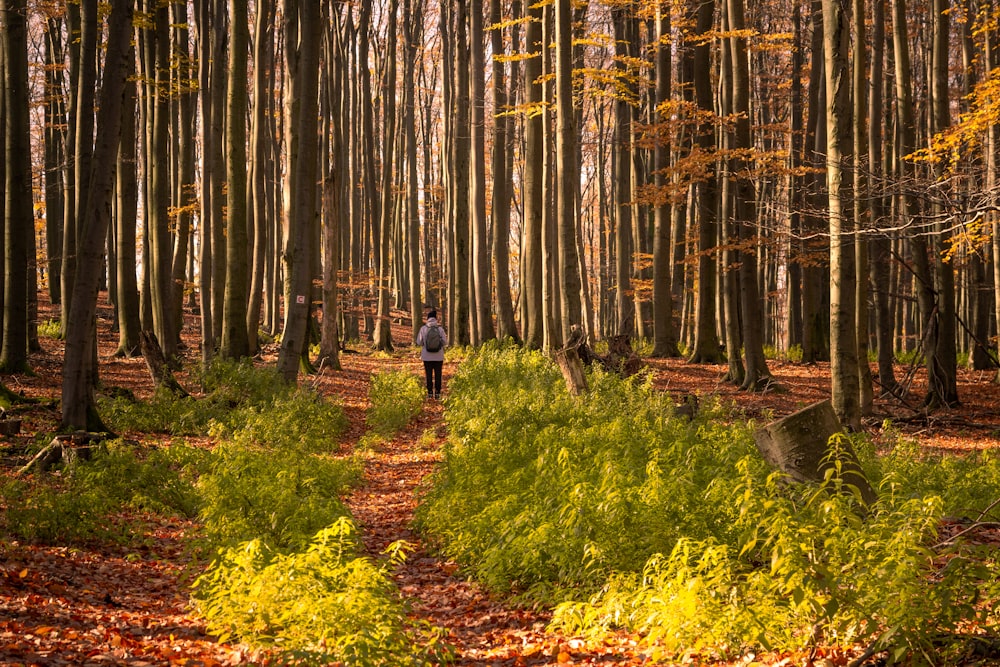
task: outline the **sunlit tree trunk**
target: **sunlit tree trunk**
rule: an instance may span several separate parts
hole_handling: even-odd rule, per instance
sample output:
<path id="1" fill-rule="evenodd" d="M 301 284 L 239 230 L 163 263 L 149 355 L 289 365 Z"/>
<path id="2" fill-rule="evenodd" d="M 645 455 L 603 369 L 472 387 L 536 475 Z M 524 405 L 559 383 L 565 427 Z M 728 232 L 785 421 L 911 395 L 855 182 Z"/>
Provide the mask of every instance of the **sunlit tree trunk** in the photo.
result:
<path id="1" fill-rule="evenodd" d="M 573 15 L 572 0 L 556 0 L 555 32 L 556 48 L 556 110 L 557 136 L 556 140 L 557 204 L 556 213 L 559 244 L 559 271 L 561 286 L 561 328 L 563 338 L 568 337 L 574 328 L 583 326 L 582 307 L 580 296 L 582 285 L 578 250 L 576 210 L 575 205 L 579 179 L 576 157 L 576 139 L 574 119 L 572 74 L 573 60 Z"/>
<path id="2" fill-rule="evenodd" d="M 670 166 L 669 148 L 665 136 L 658 139 L 654 152 L 654 184 L 659 192 L 660 199 L 655 208 L 653 246 L 653 283 L 652 292 L 654 357 L 678 356 L 677 335 L 674 323 L 674 314 L 670 270 L 671 203 L 665 194 L 668 189 L 669 179 L 667 172 Z M 671 84 L 670 27 L 670 8 L 665 2 L 657 5 L 656 29 L 658 41 L 656 49 L 655 77 L 656 83 L 656 104 L 663 104 L 670 100 Z M 670 120 L 665 114 L 659 119 L 662 124 Z"/>
<path id="3" fill-rule="evenodd" d="M 390 244 L 395 196 L 393 192 L 394 174 L 394 155 L 396 131 L 396 109 L 394 92 L 396 87 L 396 17 L 398 10 L 398 0 L 391 0 L 388 9 L 389 14 L 387 42 L 385 94 L 383 98 L 383 143 L 381 189 L 381 214 L 378 244 L 376 251 L 381 257 L 378 279 L 378 307 L 375 324 L 373 346 L 377 350 L 393 350 L 390 316 L 391 297 L 390 288 L 392 269 Z"/>
<path id="4" fill-rule="evenodd" d="M 753 149 L 750 124 L 750 83 L 746 39 L 743 32 L 745 25 L 742 0 L 728 0 L 729 21 L 734 34 L 728 42 L 732 51 L 733 106 L 736 117 L 734 134 L 736 154 L 732 163 L 736 176 L 736 186 L 734 208 L 742 249 L 739 273 L 742 322 L 742 335 L 746 369 L 742 388 L 752 390 L 762 389 L 771 381 L 763 349 L 763 305 L 757 281 L 756 225 L 754 220 L 755 196 L 749 163 L 740 156 Z M 736 354 L 737 350 L 730 350 L 730 354 Z"/>
<path id="5" fill-rule="evenodd" d="M 718 285 L 717 259 L 718 229 L 717 213 L 719 202 L 715 165 L 713 161 L 707 165 L 704 180 L 699 184 L 697 198 L 698 252 L 698 281 L 694 348 L 689 360 L 693 363 L 717 363 L 724 360 L 717 333 L 717 320 L 715 308 Z M 693 72 L 696 101 L 700 112 L 712 115 L 714 107 L 711 77 L 711 48 L 708 41 L 698 41 L 691 47 L 694 51 Z M 696 22 L 694 34 L 695 38 L 707 35 L 713 28 L 714 0 L 695 0 L 689 7 Z M 698 128 L 697 148 L 707 154 L 713 150 L 714 138 L 711 123 L 704 123 Z"/>
<path id="6" fill-rule="evenodd" d="M 175 166 L 173 190 L 174 212 L 173 218 L 174 242 L 172 256 L 170 305 L 175 334 L 179 342 L 184 319 L 183 312 L 188 263 L 190 252 L 193 221 L 193 209 L 197 204 L 195 173 L 195 87 L 192 83 L 194 74 L 191 65 L 189 27 L 186 3 L 175 3 L 170 6 L 172 31 L 174 35 L 174 65 L 171 69 L 173 82 L 172 86 L 173 94 L 171 100 L 173 106 L 171 135 L 173 147 L 172 154 Z"/>
<path id="7" fill-rule="evenodd" d="M 287 382 L 295 382 L 306 345 L 307 328 L 310 309 L 311 271 L 311 236 L 317 213 L 317 161 L 319 44 L 321 23 L 318 3 L 305 0 L 285 0 L 282 7 L 285 32 L 285 48 L 289 88 L 285 99 L 288 137 L 288 168 L 291 173 L 293 189 L 288 194 L 286 214 L 288 231 L 284 253 L 285 285 L 285 315 L 278 361 L 278 371 Z"/>
<path id="8" fill-rule="evenodd" d="M 505 66 L 499 55 L 504 54 L 503 33 L 496 27 L 491 30 L 491 47 L 493 54 L 491 87 L 493 96 L 494 124 L 492 155 L 493 200 L 492 205 L 494 282 L 497 316 L 497 334 L 500 339 L 520 340 L 516 327 L 511 293 L 510 274 L 510 195 L 512 187 L 511 171 L 509 165 L 513 151 L 513 118 L 509 113 L 508 107 L 511 103 L 506 85 Z M 503 19 L 501 0 L 490 0 L 490 24 L 498 27 Z M 511 75 L 511 82 L 516 81 L 516 77 Z"/>
<path id="9" fill-rule="evenodd" d="M 615 166 L 613 191 L 614 195 L 615 273 L 617 315 L 616 334 L 634 334 L 636 317 L 631 278 L 634 247 L 632 215 L 633 207 L 631 140 L 632 109 L 630 101 L 622 91 L 618 91 L 614 98 L 615 119 L 614 140 L 612 151 Z M 631 89 L 627 82 L 628 73 L 626 64 L 629 51 L 628 10 L 622 6 L 612 9 L 612 19 L 615 36 L 615 72 L 622 88 Z"/>
<path id="10" fill-rule="evenodd" d="M 871 213 L 873 225 L 880 225 L 887 214 L 886 197 L 881 191 L 887 170 L 883 158 L 883 107 L 885 23 L 885 0 L 873 0 L 871 83 L 869 101 L 868 161 L 872 180 Z M 874 297 L 878 366 L 878 382 L 881 392 L 893 394 L 898 390 L 893 367 L 894 362 L 893 325 L 889 294 L 890 284 L 891 240 L 887 235 L 878 234 L 870 242 L 870 261 L 869 268 Z"/>
<path id="11" fill-rule="evenodd" d="M 226 101 L 226 173 L 227 177 L 226 250 L 226 280 L 224 305 L 222 314 L 223 324 L 220 352 L 223 358 L 236 359 L 249 356 L 250 350 L 247 329 L 248 266 L 247 150 L 246 146 L 247 86 L 247 52 L 249 37 L 247 0 L 230 0 L 230 46 L 227 72 L 228 82 Z M 303 140 L 311 143 L 315 138 L 309 137 Z M 294 43 L 287 48 L 297 48 Z"/>
<path id="12" fill-rule="evenodd" d="M 258 0 L 253 47 L 254 74 L 253 85 L 254 94 L 251 112 L 249 179 L 250 196 L 252 209 L 252 239 L 247 239 L 252 247 L 249 271 L 249 297 L 246 316 L 247 344 L 251 355 L 257 352 L 265 282 L 265 261 L 269 249 L 270 229 L 273 225 L 267 188 L 267 182 L 274 170 L 267 134 L 269 127 L 269 117 L 273 110 L 273 92 L 268 84 L 268 77 L 274 77 L 274 37 L 275 5 L 272 0 Z M 269 291 L 274 287 L 269 285 Z"/>
<path id="13" fill-rule="evenodd" d="M 472 287 L 474 292 L 475 326 L 473 344 L 480 344 L 495 337 L 495 330 L 493 325 L 490 278 L 492 274 L 487 240 L 485 117 L 485 38 L 483 30 L 483 13 L 486 2 L 472 2 L 470 8 L 470 92 L 472 116 L 471 121 L 471 161 L 470 203 L 472 242 Z"/>
<path id="14" fill-rule="evenodd" d="M 132 357 L 139 352 L 141 325 L 139 315 L 139 297 L 136 271 L 138 258 L 136 253 L 138 197 L 137 142 L 137 85 L 131 75 L 134 69 L 134 50 L 129 59 L 128 73 L 130 77 L 126 84 L 122 112 L 121 142 L 116 173 L 117 182 L 115 204 L 116 208 L 115 223 L 118 268 L 117 293 L 119 331 L 119 345 L 116 351 L 116 356 Z"/>
<path id="15" fill-rule="evenodd" d="M 526 50 L 532 56 L 525 61 L 524 71 L 526 102 L 529 110 L 525 123 L 524 212 L 522 252 L 522 297 L 524 301 L 524 338 L 527 346 L 539 349 L 544 345 L 544 304 L 543 300 L 542 241 L 544 177 L 543 169 L 544 159 L 544 113 L 541 107 L 543 100 L 543 89 L 540 81 L 544 48 L 542 41 L 542 9 L 537 4 L 529 3 L 527 13 L 529 20 L 526 30 Z"/>
<path id="16" fill-rule="evenodd" d="M 856 331 L 856 283 L 851 194 L 845 166 L 851 158 L 851 131 L 850 82 L 848 65 L 849 33 L 848 20 L 843 6 L 836 0 L 823 0 L 824 49 L 825 75 L 827 94 L 827 176 L 830 232 L 831 364 L 832 399 L 835 412 L 843 424 L 854 429 L 860 428 L 859 382 Z"/>
<path id="17" fill-rule="evenodd" d="M 173 248 L 171 231 L 170 206 L 170 79 L 171 67 L 169 6 L 148 0 L 147 8 L 154 17 L 151 31 L 147 31 L 147 38 L 153 40 L 154 59 L 150 63 L 155 71 L 149 90 L 152 111 L 150 140 L 147 149 L 147 165 L 149 180 L 148 213 L 149 246 L 148 267 L 150 278 L 150 303 L 152 307 L 153 327 L 166 358 L 171 359 L 177 355 L 177 333 L 171 299 L 172 289 L 171 279 Z"/>
<path id="18" fill-rule="evenodd" d="M 931 245 L 936 280 L 934 288 L 938 294 L 938 334 L 936 339 L 935 368 L 929 371 L 929 393 L 925 402 L 931 407 L 939 405 L 955 407 L 959 404 L 957 384 L 957 320 L 955 270 L 951 259 L 944 257 L 951 248 L 950 224 L 946 219 L 946 205 L 939 201 L 933 208 L 937 218 Z M 932 33 L 933 37 L 931 77 L 931 135 L 942 132 L 950 126 L 949 64 L 951 3 L 947 0 L 932 0 Z M 950 186 L 944 183 L 943 169 L 938 168 L 937 175 L 940 181 L 942 200 Z"/>
<path id="19" fill-rule="evenodd" d="M 870 162 L 867 158 L 867 92 L 869 73 L 865 58 L 866 48 L 866 13 L 864 0 L 853 0 L 851 23 L 853 27 L 852 63 L 852 79 L 853 119 L 852 125 L 853 147 L 853 225 L 855 230 L 862 230 L 869 227 L 872 213 L 870 205 L 871 196 L 868 181 Z M 863 418 L 872 415 L 874 398 L 870 365 L 868 361 L 869 339 L 868 279 L 869 271 L 868 244 L 865 235 L 856 235 L 855 240 L 856 293 L 854 302 L 856 310 L 855 319 L 858 364 L 859 410 Z M 872 121 L 876 121 L 879 117 L 873 116 Z"/>

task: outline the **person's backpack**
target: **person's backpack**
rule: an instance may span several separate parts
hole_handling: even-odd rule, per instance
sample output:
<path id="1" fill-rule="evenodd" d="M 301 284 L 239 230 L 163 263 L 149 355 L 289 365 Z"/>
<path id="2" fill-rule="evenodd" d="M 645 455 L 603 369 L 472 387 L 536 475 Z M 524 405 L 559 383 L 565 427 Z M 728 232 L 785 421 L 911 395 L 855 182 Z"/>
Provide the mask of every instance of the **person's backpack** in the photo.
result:
<path id="1" fill-rule="evenodd" d="M 427 351 L 432 353 L 439 352 L 443 346 L 443 338 L 439 325 L 429 325 L 424 340 L 424 346 Z"/>

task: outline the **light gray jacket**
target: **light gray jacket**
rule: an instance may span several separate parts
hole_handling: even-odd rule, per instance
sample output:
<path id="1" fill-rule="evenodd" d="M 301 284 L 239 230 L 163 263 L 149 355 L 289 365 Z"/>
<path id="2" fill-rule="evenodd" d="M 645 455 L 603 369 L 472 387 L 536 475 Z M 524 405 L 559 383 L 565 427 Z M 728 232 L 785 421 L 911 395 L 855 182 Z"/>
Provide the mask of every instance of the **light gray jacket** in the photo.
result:
<path id="1" fill-rule="evenodd" d="M 432 317 L 427 320 L 426 324 L 421 327 L 417 337 L 417 344 L 421 349 L 420 357 L 422 361 L 444 361 L 444 349 L 447 345 L 448 341 L 445 329 L 439 325 L 437 319 Z M 430 352 L 424 347 L 424 343 L 429 326 L 438 326 L 443 340 L 443 344 L 442 349 L 437 352 Z"/>

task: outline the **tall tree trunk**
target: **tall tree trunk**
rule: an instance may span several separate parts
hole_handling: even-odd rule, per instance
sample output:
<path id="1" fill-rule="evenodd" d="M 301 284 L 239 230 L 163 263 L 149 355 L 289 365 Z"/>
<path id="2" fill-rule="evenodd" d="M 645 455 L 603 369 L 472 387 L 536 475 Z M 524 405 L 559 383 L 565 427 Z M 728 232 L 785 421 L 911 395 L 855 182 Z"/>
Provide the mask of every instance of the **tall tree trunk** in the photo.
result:
<path id="1" fill-rule="evenodd" d="M 3 288 L 3 339 L 0 354 L 0 370 L 9 373 L 19 373 L 28 371 L 28 330 L 27 323 L 28 287 L 28 250 L 30 237 L 34 229 L 32 185 L 30 125 L 30 94 L 28 84 L 28 31 L 27 6 L 23 0 L 0 0 L 0 21 L 4 28 L 2 43 L 2 65 L 5 89 L 5 152 L 4 255 L 5 277 Z"/>
<path id="2" fill-rule="evenodd" d="M 195 88 L 192 84 L 194 73 L 191 66 L 189 26 L 186 3 L 175 3 L 170 6 L 172 30 L 175 36 L 174 45 L 174 66 L 172 72 L 174 94 L 172 98 L 174 109 L 172 117 L 174 127 L 172 131 L 176 169 L 175 175 L 174 212 L 175 243 L 173 251 L 171 275 L 171 300 L 172 320 L 178 343 L 184 320 L 183 313 L 188 262 L 190 252 L 193 221 L 192 211 L 197 204 L 195 174 Z"/>
<path id="3" fill-rule="evenodd" d="M 115 227 L 118 265 L 117 296 L 119 331 L 119 344 L 115 356 L 131 357 L 140 352 L 140 336 L 141 330 L 138 287 L 136 269 L 138 263 L 136 250 L 138 197 L 137 142 L 137 86 L 132 75 L 134 68 L 134 50 L 130 56 L 127 71 L 129 78 L 126 84 L 122 112 L 121 142 L 116 173 L 117 178 Z"/>
<path id="4" fill-rule="evenodd" d="M 247 307 L 246 322 L 248 349 L 252 355 L 258 351 L 258 334 L 263 306 L 265 269 L 265 264 L 271 227 L 267 181 L 274 168 L 270 155 L 270 144 L 267 140 L 269 117 L 273 110 L 273 96 L 268 87 L 268 75 L 274 76 L 274 37 L 275 5 L 272 0 L 258 0 L 253 46 L 254 74 L 254 93 L 251 114 L 251 125 L 249 173 L 252 211 L 252 231 L 250 268 L 249 299 Z"/>
<path id="5" fill-rule="evenodd" d="M 393 190 L 395 161 L 394 154 L 396 131 L 396 107 L 395 103 L 396 71 L 396 34 L 398 6 L 398 0 L 391 0 L 388 8 L 389 16 L 388 25 L 385 81 L 384 86 L 382 175 L 381 180 L 381 214 L 377 252 L 381 257 L 378 279 L 378 309 L 376 315 L 373 346 L 376 350 L 393 350 L 390 315 L 391 297 L 390 291 L 392 270 L 391 260 L 391 230 L 395 197 Z"/>
<path id="6" fill-rule="evenodd" d="M 524 303 L 524 339 L 528 347 L 539 349 L 544 345 L 544 318 L 542 248 L 544 173 L 544 129 L 543 90 L 541 80 L 543 55 L 545 48 L 542 42 L 542 8 L 534 3 L 529 3 L 527 12 L 529 19 L 526 30 L 526 50 L 533 55 L 526 60 L 524 70 L 526 101 L 529 111 L 525 124 L 524 209 L 522 260 L 523 267 L 522 296 Z"/>
<path id="7" fill-rule="evenodd" d="M 732 52 L 733 78 L 733 105 L 736 116 L 734 140 L 735 155 L 732 165 L 736 174 L 735 213 L 742 250 L 739 274 L 742 323 L 742 337 L 746 366 L 742 388 L 750 390 L 764 389 L 771 381 L 763 349 L 763 310 L 757 279 L 756 227 L 754 217 L 755 196 L 749 165 L 740 155 L 753 149 L 750 124 L 750 87 L 743 4 L 742 0 L 728 0 L 729 22 L 734 34 L 729 41 Z M 731 349 L 730 354 L 735 354 L 737 350 Z"/>
<path id="8" fill-rule="evenodd" d="M 509 271 L 510 249 L 510 195 L 512 187 L 512 172 L 509 167 L 510 157 L 513 153 L 513 119 L 508 110 L 513 101 L 509 99 L 503 59 L 498 56 L 504 55 L 503 34 L 499 26 L 503 19 L 501 0 L 490 0 L 491 48 L 494 55 L 492 63 L 492 85 L 494 120 L 494 130 L 492 156 L 493 198 L 491 209 L 493 228 L 493 262 L 495 273 L 494 287 L 496 296 L 498 338 L 520 341 L 515 322 Z M 515 5 L 511 12 L 519 11 Z M 512 84 L 517 78 L 511 75 Z"/>
<path id="9" fill-rule="evenodd" d="M 955 270 L 951 260 L 945 256 L 951 245 L 951 236 L 944 203 L 949 187 L 945 182 L 944 172 L 939 169 L 937 173 L 941 195 L 934 207 L 937 220 L 932 238 L 931 250 L 934 258 L 935 290 L 938 295 L 938 334 L 936 339 L 935 368 L 929 372 L 928 395 L 924 402 L 930 407 L 941 405 L 955 408 L 959 403 L 957 384 L 957 320 Z M 949 84 L 950 15 L 952 11 L 949 0 L 933 0 L 931 18 L 933 30 L 931 93 L 931 135 L 941 133 L 951 125 Z"/>
<path id="10" fill-rule="evenodd" d="M 856 329 L 856 289 L 855 258 L 849 181 L 845 177 L 845 166 L 851 158 L 851 134 L 852 130 L 848 60 L 849 36 L 848 20 L 843 7 L 837 0 L 823 0 L 824 54 L 827 95 L 827 176 L 830 232 L 831 364 L 832 402 L 838 417 L 843 424 L 856 430 L 860 427 L 860 415 Z"/>
<path id="11" fill-rule="evenodd" d="M 148 37 L 154 41 L 154 77 L 151 83 L 152 113 L 152 131 L 147 149 L 149 176 L 148 217 L 150 254 L 148 267 L 151 281 L 151 303 L 154 329 L 166 358 L 171 359 L 177 356 L 177 336 L 171 299 L 172 289 L 171 278 L 173 253 L 170 214 L 170 152 L 169 145 L 171 57 L 169 5 L 147 0 L 147 6 L 154 18 L 152 31 Z"/>
<path id="12" fill-rule="evenodd" d="M 464 346 L 470 344 L 470 302 L 468 277 L 470 265 L 470 204 L 468 195 L 470 186 L 470 150 L 471 142 L 469 104 L 469 61 L 467 29 L 468 0 L 457 0 L 454 4 L 456 10 L 455 31 L 453 46 L 455 75 L 454 80 L 454 138 L 452 148 L 453 156 L 453 214 L 451 219 L 453 239 L 451 270 L 453 287 L 451 312 L 453 313 L 451 325 L 452 338 L 456 344 Z"/>
<path id="13" fill-rule="evenodd" d="M 579 297 L 582 287 L 577 236 L 576 203 L 579 179 L 576 157 L 576 139 L 574 118 L 572 69 L 573 65 L 573 15 L 572 0 L 556 0 L 555 32 L 556 44 L 556 109 L 557 131 L 556 151 L 557 191 L 557 223 L 559 243 L 559 272 L 561 283 L 561 327 L 563 340 L 569 338 L 573 330 L 583 326 L 582 305 Z"/>
<path id="14" fill-rule="evenodd" d="M 97 142 L 94 149 L 93 169 L 88 182 L 90 204 L 81 220 L 81 260 L 74 285 L 73 304 L 66 328 L 67 333 L 63 372 L 62 397 L 62 428 L 67 429 L 103 430 L 94 402 L 93 388 L 96 370 L 92 352 L 96 344 L 96 324 L 97 294 L 102 270 L 104 242 L 111 215 L 114 169 L 120 137 L 123 95 L 130 52 L 132 0 L 112 0 L 108 26 L 108 38 L 97 126 Z"/>
<path id="15" fill-rule="evenodd" d="M 634 335 L 636 315 L 631 279 L 634 252 L 633 225 L 633 208 L 631 142 L 632 109 L 629 97 L 635 94 L 627 82 L 627 61 L 629 50 L 628 10 L 622 6 L 612 10 L 612 18 L 615 36 L 615 51 L 616 55 L 615 70 L 619 85 L 629 90 L 629 95 L 620 92 L 614 97 L 615 118 L 614 141 L 612 150 L 614 157 L 614 214 L 615 236 L 615 270 L 617 317 L 615 332 L 620 335 Z"/>
<path id="16" fill-rule="evenodd" d="M 472 2 L 470 8 L 470 90 L 472 117 L 471 121 L 471 181 L 469 190 L 473 249 L 472 256 L 472 267 L 476 332 L 473 338 L 474 344 L 481 344 L 496 336 L 492 318 L 491 287 L 490 283 L 491 271 L 488 248 L 486 196 L 485 99 L 485 38 L 483 30 L 483 14 L 485 2 Z"/>
<path id="17" fill-rule="evenodd" d="M 67 122 L 63 86 L 64 82 L 63 69 L 65 55 L 62 38 L 62 20 L 57 17 L 49 17 L 46 22 L 45 43 L 45 91 L 45 127 L 44 132 L 45 154 L 45 196 L 47 272 L 49 298 L 52 304 L 59 304 L 61 297 L 62 232 L 65 212 L 64 163 L 66 152 L 66 134 L 64 128 Z"/>
<path id="18" fill-rule="evenodd" d="M 853 199 L 854 229 L 859 231 L 870 227 L 871 211 L 870 205 L 871 195 L 867 176 L 870 171 L 870 160 L 867 159 L 866 96 L 869 72 L 865 62 L 866 38 L 866 14 L 864 0 L 853 0 L 851 24 L 855 27 L 852 51 L 853 68 L 852 76 L 853 120 L 852 124 L 853 146 Z M 856 235 L 855 240 L 856 275 L 855 316 L 858 365 L 859 409 L 861 417 L 872 415 L 874 398 L 870 365 L 868 361 L 869 341 L 868 277 L 869 273 L 869 261 L 868 244 L 864 235 Z M 871 122 L 876 122 L 879 117 L 873 116 Z"/>
<path id="19" fill-rule="evenodd" d="M 248 264 L 247 151 L 246 145 L 247 87 L 247 51 L 249 39 L 247 0 L 230 0 L 230 30 L 231 38 L 227 71 L 228 83 L 226 106 L 226 173 L 227 177 L 226 272 L 225 295 L 222 317 L 223 325 L 220 352 L 225 359 L 237 359 L 249 356 L 250 350 L 247 330 Z M 306 135 L 303 141 L 313 142 L 315 137 Z M 297 48 L 296 44 L 288 44 L 287 48 Z M 315 200 L 314 190 L 308 190 L 312 195 Z M 309 184 L 314 188 L 315 178 Z M 290 381 L 295 378 L 285 376 Z"/>
<path id="20" fill-rule="evenodd" d="M 421 326 L 423 305 L 420 275 L 420 225 L 417 134 L 416 129 L 415 74 L 420 44 L 422 39 L 423 1 L 405 0 L 404 9 L 405 52 L 404 56 L 405 70 L 403 80 L 404 89 L 403 114 L 407 172 L 406 181 L 406 213 L 408 276 L 410 291 L 411 341 L 415 342 Z"/>
<path id="21" fill-rule="evenodd" d="M 883 152 L 882 117 L 885 113 L 883 108 L 885 21 L 885 0 L 873 0 L 872 47 L 871 81 L 869 103 L 870 130 L 868 137 L 868 156 L 870 172 L 874 185 L 871 202 L 871 214 L 874 225 L 879 225 L 887 214 L 886 197 L 881 191 L 886 172 Z M 889 294 L 890 285 L 891 239 L 886 235 L 880 234 L 874 237 L 870 245 L 870 271 L 874 297 L 878 366 L 878 381 L 881 393 L 895 394 L 899 388 L 894 373 L 893 322 Z"/>
<path id="22" fill-rule="evenodd" d="M 285 47 L 289 81 L 293 83 L 286 101 L 289 137 L 288 167 L 293 176 L 293 190 L 289 193 L 288 212 L 288 232 L 284 254 L 285 268 L 285 317 L 277 370 L 287 382 L 295 382 L 305 346 L 310 308 L 311 272 L 311 233 L 314 229 L 317 212 L 316 184 L 317 180 L 318 84 L 320 30 L 321 24 L 318 3 L 302 0 L 284 0 L 283 11 L 286 38 Z"/>
<path id="23" fill-rule="evenodd" d="M 717 254 L 718 236 L 718 223 L 717 219 L 719 200 L 714 162 L 706 166 L 705 179 L 698 185 L 697 206 L 698 241 L 698 272 L 697 309 L 694 346 L 689 362 L 694 363 L 718 363 L 724 359 L 718 340 L 715 306 L 718 287 Z M 704 39 L 713 28 L 714 0 L 693 0 L 689 8 L 696 22 L 694 37 L 698 41 L 691 47 L 694 51 L 693 72 L 696 100 L 699 111 L 705 114 L 713 114 L 714 104 L 711 85 L 711 44 Z M 712 151 L 714 146 L 712 123 L 704 122 L 698 129 L 697 143 L 699 150 L 707 153 Z"/>
<path id="24" fill-rule="evenodd" d="M 655 207 L 653 246 L 653 280 L 652 295 L 654 347 L 652 355 L 657 357 L 678 356 L 677 334 L 674 322 L 674 313 L 670 269 L 670 245 L 672 208 L 670 199 L 665 194 L 669 187 L 670 148 L 664 135 L 657 140 L 654 152 L 654 182 L 660 198 Z M 671 78 L 670 7 L 661 2 L 657 7 L 656 27 L 657 40 L 655 72 L 656 88 L 656 105 L 668 103 L 671 96 Z M 668 115 L 662 114 L 660 123 L 669 122 Z"/>

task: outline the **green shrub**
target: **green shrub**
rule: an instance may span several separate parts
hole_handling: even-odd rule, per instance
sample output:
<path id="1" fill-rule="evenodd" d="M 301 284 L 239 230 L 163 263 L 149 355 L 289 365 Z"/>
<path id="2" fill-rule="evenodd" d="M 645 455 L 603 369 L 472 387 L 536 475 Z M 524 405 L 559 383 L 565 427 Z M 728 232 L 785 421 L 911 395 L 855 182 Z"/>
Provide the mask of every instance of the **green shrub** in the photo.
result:
<path id="1" fill-rule="evenodd" d="M 391 545 L 389 562 L 383 566 L 357 555 L 357 541 L 351 521 L 343 518 L 316 533 L 304 551 L 285 554 L 270 549 L 265 542 L 254 540 L 223 551 L 218 560 L 195 582 L 194 599 L 211 632 L 226 640 L 233 636 L 256 646 L 271 647 L 288 663 L 325 665 L 335 661 L 352 665 L 425 665 L 446 663 L 451 655 L 442 630 L 413 622 L 388 573 L 402 561 L 404 545 Z"/>
<path id="2" fill-rule="evenodd" d="M 667 557 L 656 555 L 648 560 L 641 573 L 616 574 L 599 594 L 586 603 L 565 603 L 557 608 L 553 624 L 565 631 L 597 633 L 616 626 L 644 633 L 648 642 L 669 655 L 687 647 L 728 646 L 738 651 L 754 646 L 786 650 L 819 645 L 871 645 L 876 652 L 888 651 L 890 664 L 905 660 L 922 664 L 922 655 L 942 656 L 962 646 L 964 624 L 997 623 L 980 603 L 983 592 L 995 596 L 999 592 L 995 584 L 996 565 L 960 545 L 936 551 L 931 549 L 942 516 L 940 499 L 884 497 L 865 517 L 851 495 L 838 492 L 839 479 L 831 477 L 825 485 L 830 491 L 802 486 L 791 493 L 775 473 L 762 484 L 754 475 L 745 473 L 745 486 L 735 489 L 729 502 L 740 507 L 734 531 L 741 536 L 737 547 L 716 541 L 681 538 Z M 746 460 L 739 465 L 745 472 L 750 463 Z"/>
<path id="3" fill-rule="evenodd" d="M 567 633 L 598 634 L 615 627 L 639 633 L 662 658 L 685 647 L 737 652 L 760 647 L 787 650 L 810 646 L 871 646 L 895 661 L 921 662 L 923 655 L 960 650 L 967 627 L 997 630 L 997 558 L 963 542 L 940 541 L 936 533 L 946 515 L 976 519 L 1000 490 L 1000 465 L 995 455 L 983 453 L 965 458 L 916 456 L 916 445 L 898 441 L 889 456 L 880 459 L 872 442 L 859 436 L 852 439 L 860 461 L 881 499 L 870 509 L 862 508 L 834 473 L 823 486 L 791 484 L 769 471 L 753 444 L 750 425 L 706 402 L 693 421 L 673 417 L 671 399 L 638 380 L 624 381 L 596 370 L 589 377 L 591 392 L 571 398 L 558 370 L 543 355 L 488 345 L 456 371 L 446 412 L 451 433 L 441 465 L 418 510 L 418 522 L 442 551 L 491 588 L 518 591 L 536 601 L 561 601 L 553 622 Z"/>
<path id="4" fill-rule="evenodd" d="M 57 485 L 51 478 L 41 481 L 6 480 L 0 487 L 0 497 L 6 508 L 0 517 L 4 533 L 27 541 L 46 543 L 73 543 L 95 538 L 110 538 L 113 534 L 113 528 L 106 519 L 116 507 L 106 496 L 91 490 L 81 493 L 66 489 L 66 485 Z"/>
<path id="5" fill-rule="evenodd" d="M 39 322 L 37 331 L 39 336 L 52 339 L 57 339 L 61 338 L 62 334 L 61 324 L 59 320 L 47 319 L 43 322 Z"/>
<path id="6" fill-rule="evenodd" d="M 305 453 L 319 453 L 337 450 L 337 441 L 347 428 L 348 422 L 341 407 L 311 390 L 300 389 L 276 397 L 269 403 L 236 409 L 223 419 L 212 421 L 208 433 L 214 437 L 230 440 L 247 448 L 264 448 Z"/>
<path id="7" fill-rule="evenodd" d="M 72 472 L 71 479 L 78 492 L 103 494 L 111 504 L 163 514 L 177 514 L 187 517 L 196 517 L 200 506 L 200 499 L 194 485 L 195 472 L 208 453 L 186 445 L 176 444 L 166 448 L 152 447 L 145 453 L 132 446 L 117 441 L 108 443 L 106 447 L 97 450 L 93 460 L 79 465 Z"/>
<path id="8" fill-rule="evenodd" d="M 121 397 L 99 399 L 99 410 L 109 425 L 120 432 L 167 433 L 177 435 L 204 435 L 210 433 L 222 437 L 250 428 L 254 430 L 253 438 L 266 440 L 279 447 L 282 443 L 308 444 L 315 451 L 328 450 L 335 439 L 345 430 L 347 422 L 340 407 L 319 396 L 316 392 L 286 383 L 274 369 L 254 367 L 252 360 L 233 361 L 215 360 L 197 377 L 206 394 L 202 397 L 179 397 L 165 389 L 159 388 L 148 402 Z"/>
<path id="9" fill-rule="evenodd" d="M 705 505 L 714 493 L 713 480 L 732 477 L 735 463 L 753 446 L 747 428 L 722 427 L 718 406 L 705 405 L 695 422 L 672 417 L 674 401 L 647 384 L 596 371 L 590 376 L 591 392 L 583 398 L 569 396 L 559 370 L 540 353 L 487 345 L 455 373 L 446 415 L 452 434 L 444 449 L 444 460 L 418 512 L 418 520 L 446 552 L 494 589 L 532 590 L 535 596 L 550 597 L 552 588 L 589 586 L 612 570 L 637 570 L 652 553 L 669 550 L 682 534 L 705 536 L 721 533 L 732 518 L 717 507 Z"/>
<path id="10" fill-rule="evenodd" d="M 403 371 L 388 371 L 372 375 L 369 393 L 370 407 L 367 416 L 367 423 L 376 432 L 383 435 L 390 435 L 401 429 L 421 410 L 425 394 L 425 389 L 421 379 L 411 373 Z"/>
<path id="11" fill-rule="evenodd" d="M 211 470 L 199 478 L 198 487 L 203 499 L 202 517 L 209 543 L 219 546 L 229 546 L 258 538 L 271 547 L 281 550 L 302 548 L 318 530 L 347 515 L 348 511 L 338 497 L 360 478 L 360 463 L 354 459 L 333 459 L 310 455 L 303 455 L 300 451 L 250 448 L 239 442 L 225 442 L 216 447 Z"/>
<path id="12" fill-rule="evenodd" d="M 117 440 L 92 449 L 92 460 L 79 460 L 58 475 L 38 475 L 30 481 L 10 480 L 0 488 L 0 495 L 6 508 L 2 520 L 6 532 L 31 541 L 50 542 L 75 542 L 92 538 L 109 539 L 118 537 L 119 528 L 109 518 L 114 514 L 128 508 L 170 515 L 195 516 L 200 503 L 186 464 L 199 456 L 179 446 L 142 452 Z"/>

